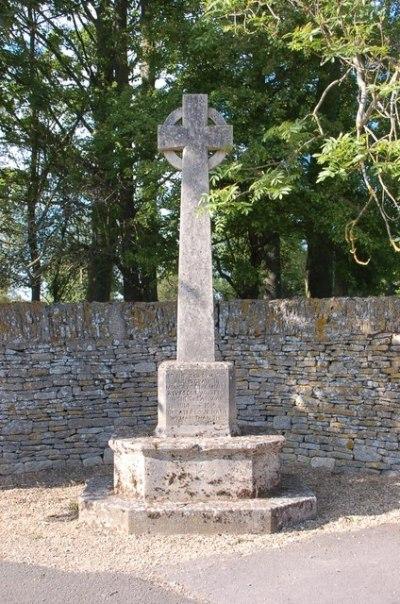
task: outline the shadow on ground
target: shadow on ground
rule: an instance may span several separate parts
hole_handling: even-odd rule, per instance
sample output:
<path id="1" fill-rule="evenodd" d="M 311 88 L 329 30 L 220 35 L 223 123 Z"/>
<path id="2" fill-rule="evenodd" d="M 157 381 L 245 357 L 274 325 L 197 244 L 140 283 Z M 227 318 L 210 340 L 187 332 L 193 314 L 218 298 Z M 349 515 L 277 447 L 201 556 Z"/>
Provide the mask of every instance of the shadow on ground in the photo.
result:
<path id="1" fill-rule="evenodd" d="M 172 592 L 152 583 L 128 574 L 104 572 L 90 573 L 65 572 L 53 568 L 0 561 L 0 573 L 1 577 L 0 592 L 0 601 L 9 604 L 27 604 L 33 602 L 41 602 L 45 604 L 59 604 L 67 602 L 71 604 L 80 604 L 84 602 L 111 602 L 115 604 L 153 604 L 157 602 L 168 604 L 185 604 L 193 601 Z"/>
<path id="2" fill-rule="evenodd" d="M 393 512 L 400 511 L 400 477 L 391 477 L 361 473 L 333 473 L 321 470 L 298 468 L 294 473 L 316 494 L 318 510 L 316 519 L 302 523 L 301 528 L 316 528 L 341 519 L 350 526 L 357 521 L 360 517 L 379 516 Z"/>
<path id="3" fill-rule="evenodd" d="M 14 489 L 15 488 L 56 487 L 71 486 L 77 484 L 84 484 L 86 480 L 94 476 L 112 476 L 113 470 L 112 464 L 103 466 L 97 466 L 93 468 L 71 469 L 62 471 L 54 470 L 43 471 L 35 473 L 20 474 L 16 474 L 12 476 L 0 477 L 0 490 Z"/>

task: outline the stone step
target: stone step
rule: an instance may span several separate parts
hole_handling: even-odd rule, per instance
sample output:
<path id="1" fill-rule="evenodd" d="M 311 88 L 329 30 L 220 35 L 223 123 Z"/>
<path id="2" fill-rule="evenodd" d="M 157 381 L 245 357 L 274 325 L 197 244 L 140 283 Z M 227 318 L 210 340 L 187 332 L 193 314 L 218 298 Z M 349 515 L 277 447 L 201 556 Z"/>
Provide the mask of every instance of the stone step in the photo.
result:
<path id="1" fill-rule="evenodd" d="M 151 503 L 114 496 L 111 480 L 95 478 L 87 482 L 85 489 L 79 500 L 79 520 L 91 526 L 131 534 L 217 534 L 221 533 L 238 534 L 275 533 L 283 528 L 316 517 L 316 499 L 314 494 L 307 488 L 292 480 L 285 484 L 280 494 L 269 498 L 180 503 L 169 501 Z"/>

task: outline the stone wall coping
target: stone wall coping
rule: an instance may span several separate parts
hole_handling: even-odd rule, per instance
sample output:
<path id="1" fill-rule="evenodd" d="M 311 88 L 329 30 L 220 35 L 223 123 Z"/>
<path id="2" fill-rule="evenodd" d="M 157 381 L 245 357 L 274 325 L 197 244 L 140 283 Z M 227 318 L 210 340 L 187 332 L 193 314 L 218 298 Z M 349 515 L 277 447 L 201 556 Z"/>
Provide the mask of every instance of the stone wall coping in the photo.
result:
<path id="1" fill-rule="evenodd" d="M 56 304 L 47 306 L 41 303 L 16 302 L 8 304 L 0 304 L 0 348 L 22 350 L 36 344 L 64 345 L 69 342 L 78 341 L 93 342 L 122 341 L 128 339 L 142 341 L 157 338 L 158 343 L 176 341 L 176 302 L 134 303 L 125 302 Z M 344 334 L 361 335 L 400 333 L 400 296 L 385 297 L 312 299 L 295 299 L 268 301 L 260 300 L 238 300 L 218 302 L 215 308 L 216 331 L 219 337 L 234 335 L 252 336 L 283 335 L 321 340 L 339 338 Z"/>

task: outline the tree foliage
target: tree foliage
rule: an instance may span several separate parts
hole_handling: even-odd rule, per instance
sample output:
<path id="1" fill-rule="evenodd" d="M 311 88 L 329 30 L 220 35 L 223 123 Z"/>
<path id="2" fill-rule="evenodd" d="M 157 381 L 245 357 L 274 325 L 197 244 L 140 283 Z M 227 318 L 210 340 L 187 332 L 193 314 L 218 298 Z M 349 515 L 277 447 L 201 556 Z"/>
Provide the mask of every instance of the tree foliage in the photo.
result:
<path id="1" fill-rule="evenodd" d="M 260 32 L 264 34 L 266 50 L 272 37 L 278 37 L 288 49 L 309 59 L 318 58 L 321 76 L 326 65 L 337 65 L 323 87 L 317 87 L 319 93 L 306 115 L 298 115 L 295 121 L 279 126 L 281 136 L 288 142 L 294 139 L 296 152 L 302 156 L 310 151 L 321 168 L 316 182 L 320 183 L 329 178 L 350 182 L 354 175 L 360 177 L 364 201 L 358 213 L 347 225 L 347 240 L 355 260 L 361 262 L 357 254 L 358 228 L 366 211 L 373 205 L 382 219 L 390 242 L 395 251 L 400 251 L 399 226 L 400 217 L 399 192 L 399 97 L 400 87 L 399 26 L 400 4 L 396 1 L 345 0 L 340 2 L 331 0 L 315 1 L 291 0 L 283 2 L 279 0 L 266 1 L 244 0 L 208 0 L 209 11 L 224 18 L 226 27 L 232 29 L 240 36 L 250 36 Z M 347 121 L 340 119 L 335 128 L 324 110 L 332 94 L 338 87 L 347 89 L 346 107 Z M 277 193 L 264 171 L 252 187 L 259 191 L 264 187 L 266 195 L 272 197 Z M 287 188 L 284 192 L 290 193 L 290 180 L 286 180 Z M 305 139 L 297 136 L 301 131 L 306 133 Z M 286 181 L 281 178 L 282 187 Z"/>
<path id="2" fill-rule="evenodd" d="M 398 139 L 399 47 L 399 6 L 398 2 L 265 0 L 90 0 L 4 0 L 0 14 L 0 290 L 20 293 L 30 288 L 32 300 L 67 301 L 82 299 L 105 301 L 117 296 L 133 301 L 173 297 L 176 283 L 179 206 L 179 178 L 156 152 L 156 126 L 180 103 L 182 92 L 204 92 L 234 127 L 235 148 L 229 159 L 211 174 L 212 190 L 207 202 L 213 216 L 216 295 L 228 297 L 267 297 L 394 293 L 399 286 L 399 205 L 400 149 Z"/>

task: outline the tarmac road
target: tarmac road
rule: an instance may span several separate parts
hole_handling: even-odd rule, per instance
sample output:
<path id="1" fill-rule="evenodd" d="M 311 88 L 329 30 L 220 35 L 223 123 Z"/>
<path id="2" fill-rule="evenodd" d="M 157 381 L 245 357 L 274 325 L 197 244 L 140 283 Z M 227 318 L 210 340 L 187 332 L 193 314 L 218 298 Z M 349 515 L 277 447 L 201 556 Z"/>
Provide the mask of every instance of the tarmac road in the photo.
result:
<path id="1" fill-rule="evenodd" d="M 4 562 L 0 562 L 0 604 L 7 604 L 159 604 L 193 604 L 193 601 L 175 594 L 151 583 L 126 574 L 112 573 L 83 573 L 63 572 L 56 569 L 37 566 Z"/>
<path id="2" fill-rule="evenodd" d="M 192 602 L 207 602 L 213 604 L 338 604 L 400 604 L 400 524 L 387 524 L 378 527 L 351 532 L 326 534 L 274 549 L 262 550 L 247 556 L 214 556 L 163 569 L 165 582 L 171 584 L 171 591 L 143 579 L 120 573 L 68 573 L 55 569 L 5 562 L 0 562 L 0 604 L 96 604 L 100 603 L 125 604 L 188 604 Z M 192 600 L 172 591 L 172 587 L 180 584 L 184 593 L 195 596 Z"/>
<path id="3" fill-rule="evenodd" d="M 265 550 L 241 557 L 210 558 L 196 561 L 195 565 L 186 564 L 178 569 L 167 571 L 166 579 L 190 588 L 191 592 L 214 604 L 400 604 L 400 524 L 387 524 L 376 527 L 352 532 L 327 534 L 274 549 Z"/>

